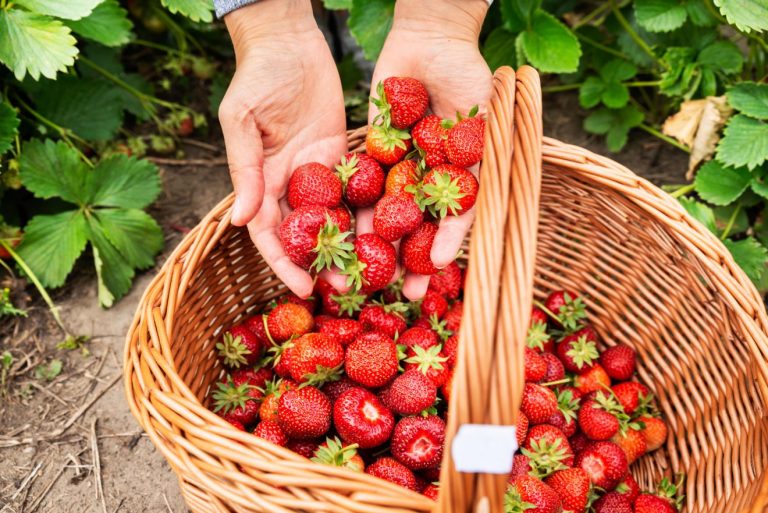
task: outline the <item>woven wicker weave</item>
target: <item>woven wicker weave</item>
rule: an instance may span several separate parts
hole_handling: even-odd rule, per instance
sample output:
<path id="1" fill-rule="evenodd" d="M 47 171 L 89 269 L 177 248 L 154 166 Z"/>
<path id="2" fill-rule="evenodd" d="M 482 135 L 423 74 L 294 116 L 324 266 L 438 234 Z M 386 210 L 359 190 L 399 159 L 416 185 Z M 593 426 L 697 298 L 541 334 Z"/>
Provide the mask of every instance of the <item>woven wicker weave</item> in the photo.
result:
<path id="1" fill-rule="evenodd" d="M 551 290 L 563 287 L 586 293 L 590 319 L 607 345 L 626 342 L 638 350 L 640 378 L 655 392 L 671 428 L 667 445 L 636 463 L 631 470 L 642 486 L 649 487 L 664 474 L 687 473 L 685 512 L 739 512 L 755 502 L 768 462 L 768 444 L 764 406 L 768 390 L 768 322 L 761 298 L 725 248 L 704 227 L 692 220 L 675 200 L 616 163 L 574 146 L 541 137 L 540 83 L 534 70 L 501 68 L 495 75 L 495 94 L 489 109 L 481 188 L 471 241 L 464 314 L 448 427 L 450 439 L 462 423 L 512 424 L 516 418 L 522 386 L 522 347 L 533 297 L 543 298 Z M 223 372 L 213 347 L 218 334 L 285 290 L 254 249 L 245 230 L 230 226 L 231 195 L 216 207 L 179 245 L 145 292 L 130 331 L 125 352 L 125 387 L 133 413 L 179 477 L 182 492 L 192 512 L 306 512 L 373 513 L 501 511 L 505 476 L 456 474 L 446 450 L 439 506 L 417 494 L 369 476 L 311 462 L 290 451 L 233 428 L 206 408 L 210 388 Z M 361 148 L 364 129 L 349 133 L 349 148 Z"/>

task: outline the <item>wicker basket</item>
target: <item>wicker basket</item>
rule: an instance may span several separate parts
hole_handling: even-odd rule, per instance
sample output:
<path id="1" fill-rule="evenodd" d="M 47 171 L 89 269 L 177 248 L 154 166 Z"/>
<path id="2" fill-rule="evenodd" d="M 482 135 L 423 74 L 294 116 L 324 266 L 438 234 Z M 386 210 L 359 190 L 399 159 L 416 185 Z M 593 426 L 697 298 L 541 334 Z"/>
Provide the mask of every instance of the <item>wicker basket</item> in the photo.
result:
<path id="1" fill-rule="evenodd" d="M 533 298 L 563 287 L 586 293 L 590 318 L 606 344 L 627 343 L 638 350 L 640 378 L 656 393 L 671 429 L 667 445 L 636 463 L 631 470 L 642 486 L 648 487 L 666 474 L 687 473 L 685 512 L 739 512 L 755 502 L 768 462 L 765 410 L 767 391 L 768 321 L 761 298 L 725 248 L 670 197 L 615 162 L 542 136 L 540 87 L 537 74 L 529 68 L 496 72 L 494 97 L 489 107 L 481 189 L 471 241 L 463 324 L 448 425 L 449 439 L 463 423 L 512 424 L 516 420 L 522 387 L 522 348 Z M 179 245 L 145 292 L 130 331 L 125 351 L 125 384 L 131 410 L 178 475 L 184 497 L 192 512 L 301 512 L 375 513 L 501 511 L 506 476 L 457 474 L 446 451 L 439 504 L 390 483 L 342 469 L 315 464 L 290 451 L 233 428 L 206 408 L 210 388 L 223 372 L 213 347 L 218 333 L 283 292 L 283 287 L 253 248 L 245 230 L 230 226 L 231 195 L 216 207 Z M 361 148 L 364 129 L 349 134 L 349 148 Z"/>

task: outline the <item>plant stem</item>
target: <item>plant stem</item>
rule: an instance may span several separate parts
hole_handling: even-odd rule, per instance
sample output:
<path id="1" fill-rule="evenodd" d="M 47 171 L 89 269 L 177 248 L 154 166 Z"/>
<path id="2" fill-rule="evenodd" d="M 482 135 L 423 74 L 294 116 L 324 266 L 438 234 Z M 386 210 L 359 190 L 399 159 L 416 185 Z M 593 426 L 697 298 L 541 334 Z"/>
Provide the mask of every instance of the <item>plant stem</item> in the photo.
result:
<path id="1" fill-rule="evenodd" d="M 685 195 L 686 194 L 693 191 L 695 189 L 695 185 L 693 183 L 682 186 L 673 192 L 669 194 L 674 198 L 678 198 Z"/>
<path id="2" fill-rule="evenodd" d="M 179 56 L 184 57 L 188 55 L 187 53 L 171 47 L 150 41 L 141 39 L 137 39 L 132 41 L 132 43 L 140 46 L 144 46 L 150 48 L 166 52 L 167 53 Z"/>
<path id="3" fill-rule="evenodd" d="M 574 32 L 577 38 L 590 45 L 607 53 L 615 56 L 628 61 L 628 57 L 623 53 L 619 51 L 597 42 L 590 38 L 578 32 Z"/>
<path id="4" fill-rule="evenodd" d="M 722 233 L 720 239 L 725 240 L 728 236 L 734 225 L 737 217 L 741 210 L 742 206 L 741 204 L 737 204 L 734 210 L 729 219 L 727 224 Z"/>
<path id="5" fill-rule="evenodd" d="M 569 91 L 578 89 L 583 83 L 577 83 L 575 84 L 565 84 L 553 86 L 545 87 L 541 88 L 543 93 L 552 93 Z"/>
<path id="6" fill-rule="evenodd" d="M 586 15 L 582 18 L 577 23 L 573 25 L 572 30 L 576 31 L 575 30 L 589 23 L 601 15 L 611 7 L 609 2 L 603 2 L 602 4 Z"/>
<path id="7" fill-rule="evenodd" d="M 643 51 L 649 55 L 656 64 L 660 66 L 661 64 L 653 51 L 650 47 L 639 35 L 632 27 L 622 13 L 614 0 L 610 0 L 611 9 L 618 21 L 633 40 Z"/>
<path id="8" fill-rule="evenodd" d="M 680 143 L 674 139 L 660 132 L 656 129 L 648 125 L 642 123 L 637 127 L 656 137 L 681 150 L 687 152 L 685 153 L 690 153 L 690 148 Z"/>
<path id="9" fill-rule="evenodd" d="M 635 81 L 633 82 L 624 82 L 624 85 L 628 87 L 656 87 L 660 85 L 661 81 Z"/>

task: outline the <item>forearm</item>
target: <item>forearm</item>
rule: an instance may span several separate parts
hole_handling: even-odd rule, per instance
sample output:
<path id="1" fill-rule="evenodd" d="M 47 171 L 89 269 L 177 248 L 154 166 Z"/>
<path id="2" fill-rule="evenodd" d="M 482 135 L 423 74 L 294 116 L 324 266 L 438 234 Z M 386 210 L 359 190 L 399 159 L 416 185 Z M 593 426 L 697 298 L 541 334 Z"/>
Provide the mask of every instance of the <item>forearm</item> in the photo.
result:
<path id="1" fill-rule="evenodd" d="M 410 31 L 418 31 L 441 34 L 477 42 L 489 6 L 488 0 L 398 0 L 395 7 L 395 14 L 393 24 L 393 29 Z"/>

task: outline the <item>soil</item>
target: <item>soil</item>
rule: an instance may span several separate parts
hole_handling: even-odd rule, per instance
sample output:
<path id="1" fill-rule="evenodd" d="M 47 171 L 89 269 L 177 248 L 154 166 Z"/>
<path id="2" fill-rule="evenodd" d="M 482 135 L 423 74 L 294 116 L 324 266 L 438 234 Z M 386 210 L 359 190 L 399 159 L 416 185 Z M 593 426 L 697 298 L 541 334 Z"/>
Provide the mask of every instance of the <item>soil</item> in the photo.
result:
<path id="1" fill-rule="evenodd" d="M 130 293 L 108 311 L 98 307 L 95 280 L 88 265 L 81 266 L 65 288 L 53 297 L 70 332 L 91 337 L 85 346 L 91 355 L 85 356 L 78 350 L 56 349 L 63 336 L 44 306 L 37 299 L 29 299 L 29 317 L 0 323 L 0 353 L 9 349 L 15 358 L 5 396 L 0 399 L 0 513 L 95 513 L 186 512 L 173 472 L 135 422 L 126 403 L 121 379 L 124 338 L 142 293 L 154 274 L 152 269 L 138 276 Z M 162 166 L 164 193 L 151 212 L 164 228 L 167 244 L 158 262 L 158 268 L 183 236 L 184 231 L 194 226 L 231 188 L 225 166 Z M 642 132 L 634 132 L 626 151 L 612 157 L 657 184 L 682 183 L 688 156 Z M 605 154 L 609 154 L 599 139 L 582 132 L 583 113 L 573 95 L 553 95 L 546 98 L 545 134 Z M 55 358 L 63 361 L 63 372 L 50 382 L 34 377 L 34 368 Z M 221 155 L 189 146 L 188 158 L 213 159 Z M 17 292 L 15 298 L 37 297 L 32 288 Z M 220 136 L 209 142 L 223 149 Z"/>

